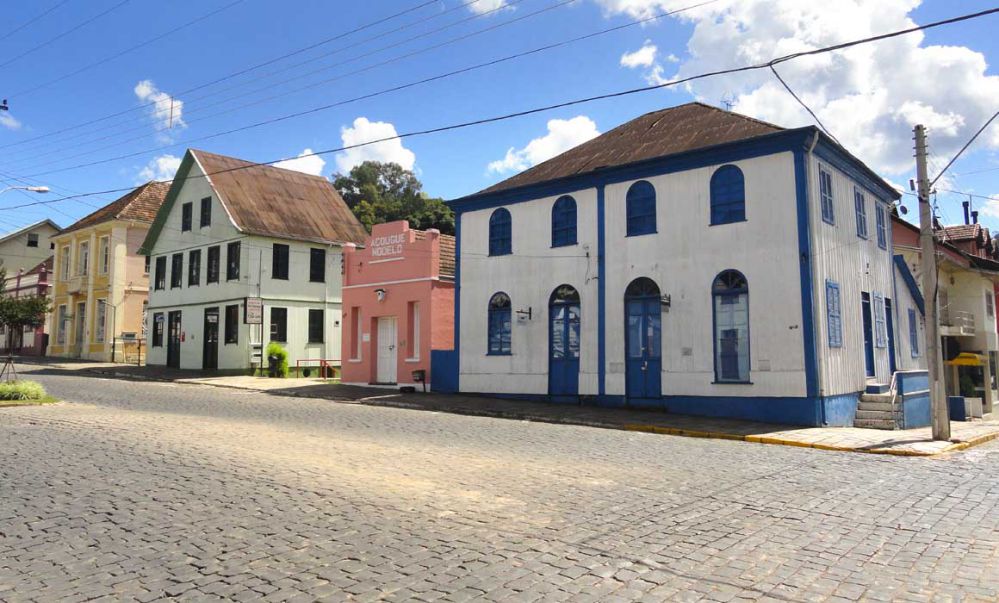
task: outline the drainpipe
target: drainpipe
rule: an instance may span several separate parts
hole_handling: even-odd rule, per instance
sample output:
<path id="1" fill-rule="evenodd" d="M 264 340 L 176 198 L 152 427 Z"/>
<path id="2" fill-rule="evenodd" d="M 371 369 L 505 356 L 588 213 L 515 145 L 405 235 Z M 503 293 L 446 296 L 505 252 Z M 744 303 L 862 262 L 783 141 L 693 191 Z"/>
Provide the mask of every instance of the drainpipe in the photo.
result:
<path id="1" fill-rule="evenodd" d="M 820 138 L 820 133 L 816 129 L 806 151 L 807 162 L 805 174 L 807 197 L 809 208 L 813 195 L 811 181 L 811 176 L 813 163 L 813 152 Z M 817 394 L 820 400 L 823 392 L 823 373 L 821 369 L 820 338 L 815 337 L 813 341 L 813 352 L 817 363 L 816 378 Z M 815 229 L 809 224 L 809 248 L 814 250 L 816 242 Z M 827 425 L 825 406 L 820 401 L 819 406 L 821 415 L 820 420 L 822 425 Z M 814 324 L 818 324 L 815 305 L 813 302 L 812 311 L 813 315 L 811 318 Z M 815 281 L 814 274 L 812 274 L 813 285 Z M 811 212 L 809 212 L 809 222 L 811 221 Z M 810 256 L 807 261 L 813 262 Z M 813 286 L 813 300 L 815 287 Z"/>

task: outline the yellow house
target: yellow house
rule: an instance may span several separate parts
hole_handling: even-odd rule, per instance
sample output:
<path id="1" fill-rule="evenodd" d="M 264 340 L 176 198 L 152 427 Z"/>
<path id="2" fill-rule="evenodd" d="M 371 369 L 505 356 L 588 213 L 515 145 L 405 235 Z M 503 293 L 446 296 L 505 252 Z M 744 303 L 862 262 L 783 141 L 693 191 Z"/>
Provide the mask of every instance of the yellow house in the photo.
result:
<path id="1" fill-rule="evenodd" d="M 140 351 L 136 340 L 144 339 L 145 312 L 148 296 L 148 258 L 137 253 L 171 183 L 149 182 L 138 187 L 119 199 L 81 219 L 52 238 L 54 258 L 49 356 L 135 362 Z"/>

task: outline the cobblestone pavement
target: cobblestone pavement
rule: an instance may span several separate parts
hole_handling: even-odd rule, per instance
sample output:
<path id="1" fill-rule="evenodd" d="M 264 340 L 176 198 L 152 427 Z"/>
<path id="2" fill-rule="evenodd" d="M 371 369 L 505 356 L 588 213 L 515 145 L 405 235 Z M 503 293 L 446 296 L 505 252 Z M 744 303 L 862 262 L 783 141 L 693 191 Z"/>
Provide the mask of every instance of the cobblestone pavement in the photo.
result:
<path id="1" fill-rule="evenodd" d="M 313 600 L 710 601 L 998 600 L 999 592 L 999 443 L 931 459 L 862 455 L 370 407 L 199 386 L 106 380 L 41 369 L 34 373 L 54 395 L 70 401 L 55 406 L 0 409 L 0 601 L 178 600 Z"/>

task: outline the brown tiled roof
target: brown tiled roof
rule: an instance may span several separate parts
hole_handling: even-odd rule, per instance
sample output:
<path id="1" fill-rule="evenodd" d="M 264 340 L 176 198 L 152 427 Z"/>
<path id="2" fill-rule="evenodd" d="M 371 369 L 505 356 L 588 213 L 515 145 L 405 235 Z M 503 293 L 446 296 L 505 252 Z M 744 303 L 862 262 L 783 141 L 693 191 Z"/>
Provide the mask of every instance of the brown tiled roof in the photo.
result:
<path id="1" fill-rule="evenodd" d="M 982 226 L 979 224 L 973 224 L 963 225 L 946 226 L 940 229 L 940 238 L 950 241 L 955 241 L 968 240 L 977 238 L 980 234 Z"/>
<path id="2" fill-rule="evenodd" d="M 446 277 L 454 278 L 455 274 L 455 247 L 456 249 L 455 237 L 451 235 L 439 234 L 440 259 L 439 274 Z M 427 231 L 412 229 L 415 234 L 416 240 L 426 240 Z"/>
<path id="3" fill-rule="evenodd" d="M 331 184 L 326 178 L 286 169 L 263 165 L 199 150 L 188 150 L 201 166 L 225 207 L 240 230 L 247 233 L 274 237 L 334 243 L 351 242 L 362 245 L 367 235 L 366 231 Z"/>
<path id="4" fill-rule="evenodd" d="M 779 126 L 697 102 L 693 102 L 643 115 L 510 178 L 486 189 L 481 193 L 490 193 L 586 173 L 602 169 L 742 140 L 782 131 Z"/>
<path id="5" fill-rule="evenodd" d="M 73 231 L 92 226 L 115 219 L 152 223 L 170 188 L 170 182 L 164 182 L 150 181 L 136 188 L 122 197 L 82 218 L 65 229 L 63 233 Z"/>

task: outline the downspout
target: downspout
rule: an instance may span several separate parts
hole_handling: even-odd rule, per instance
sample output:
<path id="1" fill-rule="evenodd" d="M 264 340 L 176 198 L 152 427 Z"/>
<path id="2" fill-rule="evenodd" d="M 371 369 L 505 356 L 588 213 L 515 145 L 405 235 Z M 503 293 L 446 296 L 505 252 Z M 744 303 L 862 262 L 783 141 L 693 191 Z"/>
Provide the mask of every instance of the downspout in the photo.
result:
<path id="1" fill-rule="evenodd" d="M 821 401 L 823 391 L 823 373 L 820 358 L 820 338 L 816 336 L 813 340 L 813 352 L 816 363 L 816 394 L 819 399 L 820 419 L 822 425 L 828 425 L 825 405 Z M 806 152 L 807 161 L 805 168 L 806 196 L 806 206 L 811 207 L 812 192 L 811 177 L 813 163 L 813 152 L 819 140 L 820 134 L 816 129 Z M 807 259 L 811 265 L 815 256 L 814 251 L 816 242 L 815 237 L 815 231 L 811 223 L 811 211 L 808 216 L 809 224 L 808 232 L 809 240 L 809 249 L 813 251 Z M 814 272 L 809 270 L 812 281 L 813 300 L 812 309 L 812 319 L 813 325 L 818 324 L 818 318 L 815 308 L 814 300 L 815 282 Z"/>

